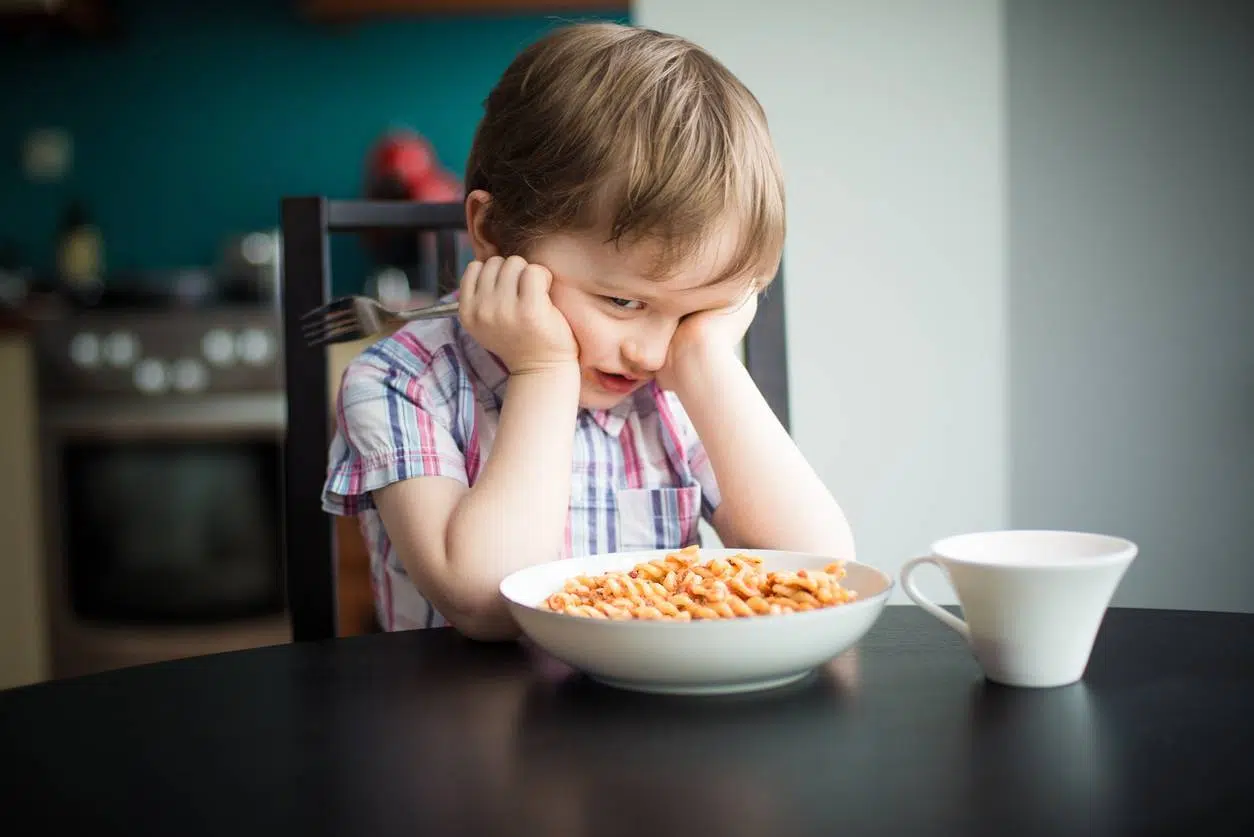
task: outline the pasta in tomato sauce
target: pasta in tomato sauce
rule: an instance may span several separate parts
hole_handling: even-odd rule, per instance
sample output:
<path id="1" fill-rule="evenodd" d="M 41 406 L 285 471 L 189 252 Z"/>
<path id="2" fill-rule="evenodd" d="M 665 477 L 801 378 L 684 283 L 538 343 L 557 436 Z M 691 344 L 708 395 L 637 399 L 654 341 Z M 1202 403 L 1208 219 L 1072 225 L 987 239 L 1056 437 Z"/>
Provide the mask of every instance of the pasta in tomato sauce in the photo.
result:
<path id="1" fill-rule="evenodd" d="M 842 561 L 830 563 L 822 570 L 764 571 L 762 559 L 742 554 L 700 562 L 699 548 L 694 545 L 659 559 L 639 563 L 629 570 L 573 577 L 540 605 L 542 609 L 596 619 L 621 620 L 667 620 L 686 621 L 793 613 L 840 605 L 856 600 L 857 592 L 841 587 L 840 580 L 846 575 Z"/>

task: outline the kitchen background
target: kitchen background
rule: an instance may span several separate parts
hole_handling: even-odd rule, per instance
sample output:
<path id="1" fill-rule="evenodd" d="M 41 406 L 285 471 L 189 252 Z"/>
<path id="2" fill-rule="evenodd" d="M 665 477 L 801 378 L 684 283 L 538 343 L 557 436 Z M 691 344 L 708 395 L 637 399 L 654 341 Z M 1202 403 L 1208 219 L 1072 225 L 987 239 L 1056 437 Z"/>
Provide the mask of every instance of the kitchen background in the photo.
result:
<path id="1" fill-rule="evenodd" d="M 69 0 L 48 4 L 0 0 L 0 375 L 6 390 L 0 425 L 0 687 L 189 654 L 286 640 L 278 554 L 279 455 L 284 420 L 277 334 L 278 208 L 283 195 L 392 196 L 408 187 L 427 199 L 455 199 L 483 98 L 515 52 L 553 26 L 574 19 L 628 20 L 625 3 L 439 0 L 221 0 L 178 5 L 154 0 Z M 413 248 L 373 249 L 352 235 L 332 239 L 334 292 L 404 295 L 428 279 Z M 351 524 L 339 526 L 344 632 L 373 629 L 364 547 Z M 393 177 L 404 155 L 429 155 L 436 175 L 421 187 Z M 355 348 L 336 347 L 331 379 Z"/>
<path id="2" fill-rule="evenodd" d="M 419 131 L 431 143 L 440 163 L 460 178 L 484 96 L 518 49 L 563 19 L 626 18 L 625 12 L 596 11 L 597 0 L 558 15 L 529 10 L 527 2 L 382 3 L 413 12 L 342 25 L 309 13 L 306 8 L 372 7 L 372 2 L 303 3 L 298 0 L 226 0 L 189 4 L 142 0 L 101 0 L 117 34 L 44 38 L 6 37 L 0 48 L 0 77 L 4 84 L 0 144 L 7 156 L 0 168 L 0 245 L 17 251 L 11 258 L 45 272 L 54 268 L 54 236 L 70 203 L 79 199 L 103 233 L 109 273 L 163 271 L 214 264 L 227 236 L 276 225 L 279 198 L 294 194 L 360 195 L 367 153 L 382 134 L 395 126 Z M 63 130 L 72 141 L 72 171 L 55 183 L 31 181 L 15 163 L 31 131 L 44 128 Z M 368 262 L 355 238 L 336 238 L 334 270 L 338 291 L 358 290 Z M 479 6 L 518 7 L 512 14 L 475 12 Z M 442 15 L 422 11 L 432 5 L 465 10 Z"/>
<path id="3" fill-rule="evenodd" d="M 703 0 L 633 0 L 631 20 L 696 38 L 744 78 L 766 105 L 787 178 L 790 223 L 784 285 L 794 437 L 851 516 L 861 559 L 891 572 L 945 534 L 1010 526 L 1090 529 L 1128 536 L 1142 548 L 1114 600 L 1119 606 L 1254 610 L 1254 274 L 1254 109 L 1254 5 L 1215 0 L 779 0 L 712 7 Z M 0 685 L 282 636 L 282 616 L 274 601 L 274 473 L 281 412 L 269 287 L 278 200 L 287 193 L 359 197 L 374 144 L 393 127 L 418 131 L 448 174 L 459 176 L 484 93 L 518 48 L 564 18 L 628 18 L 624 8 L 569 8 L 556 16 L 523 0 L 232 0 L 183 6 L 151 0 L 66 1 L 68 9 L 107 8 L 117 33 L 30 36 L 22 0 L 0 0 L 0 288 L 0 383 Z M 353 237 L 338 237 L 333 252 L 337 292 L 375 291 L 380 259 Z M 90 277 L 98 229 L 108 293 L 80 290 L 62 309 L 22 290 L 60 270 Z M 343 564 L 350 630 L 370 629 L 361 547 L 341 528 Z M 346 8 L 393 8 L 349 26 L 330 20 Z M 178 289 L 186 305 L 123 290 L 137 286 Z M 202 296 L 206 279 L 232 277 L 225 300 Z M 67 136 L 69 166 L 59 179 L 27 176 L 54 171 Z M 76 199 L 88 220 L 58 236 Z M 943 580 L 922 579 L 926 593 L 953 602 Z M 213 555 L 255 555 L 261 560 L 216 567 Z"/>

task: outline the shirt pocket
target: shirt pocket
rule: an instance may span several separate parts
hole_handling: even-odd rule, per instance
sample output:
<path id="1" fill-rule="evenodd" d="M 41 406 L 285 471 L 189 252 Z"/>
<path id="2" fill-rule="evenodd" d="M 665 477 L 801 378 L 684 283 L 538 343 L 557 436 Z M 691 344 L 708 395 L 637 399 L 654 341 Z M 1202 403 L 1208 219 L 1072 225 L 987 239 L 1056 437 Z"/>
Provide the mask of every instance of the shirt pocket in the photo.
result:
<path id="1" fill-rule="evenodd" d="M 700 485 L 680 487 L 617 490 L 616 495 L 619 551 L 666 549 L 678 549 L 698 542 L 702 499 Z"/>

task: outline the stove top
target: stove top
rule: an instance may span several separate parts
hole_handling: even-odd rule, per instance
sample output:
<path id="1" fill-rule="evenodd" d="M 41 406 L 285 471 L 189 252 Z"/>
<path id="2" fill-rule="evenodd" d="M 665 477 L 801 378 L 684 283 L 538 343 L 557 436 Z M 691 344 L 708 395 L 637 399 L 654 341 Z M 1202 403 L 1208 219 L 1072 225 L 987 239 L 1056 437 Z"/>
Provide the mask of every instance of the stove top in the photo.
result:
<path id="1" fill-rule="evenodd" d="M 115 295 L 108 304 L 68 312 L 65 316 L 41 323 L 34 333 L 36 368 L 42 397 L 57 399 L 97 398 L 103 396 L 157 398 L 182 398 L 229 393 L 242 394 L 281 389 L 281 321 L 277 308 L 255 305 L 204 304 L 200 307 L 154 304 L 148 307 L 125 304 Z"/>

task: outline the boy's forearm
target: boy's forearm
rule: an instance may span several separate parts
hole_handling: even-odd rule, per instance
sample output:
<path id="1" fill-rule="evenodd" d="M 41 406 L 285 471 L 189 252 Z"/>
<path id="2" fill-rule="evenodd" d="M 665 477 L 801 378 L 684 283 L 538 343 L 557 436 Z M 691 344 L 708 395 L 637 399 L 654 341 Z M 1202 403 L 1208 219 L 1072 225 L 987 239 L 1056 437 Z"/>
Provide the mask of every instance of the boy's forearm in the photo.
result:
<path id="1" fill-rule="evenodd" d="M 510 378 L 492 451 L 477 482 L 458 505 L 449 522 L 446 538 L 447 561 L 463 589 L 472 590 L 494 602 L 498 582 L 512 571 L 558 557 L 569 507 L 570 471 L 575 422 L 578 408 L 579 371 L 565 367 Z"/>
<path id="2" fill-rule="evenodd" d="M 733 354 L 708 352 L 685 359 L 676 366 L 676 392 L 703 443 L 718 482 L 722 501 L 716 516 L 732 531 L 719 533 L 733 547 L 805 551 L 851 560 L 855 557 L 853 539 L 842 510 L 778 420 L 744 366 Z"/>

